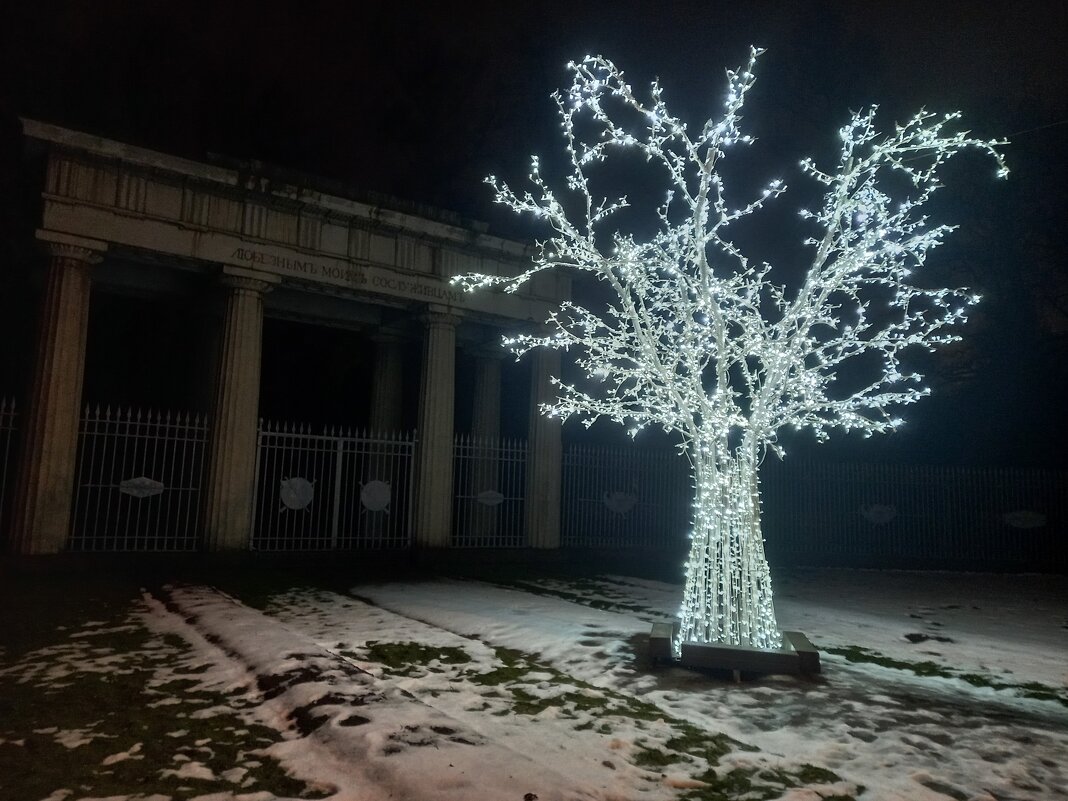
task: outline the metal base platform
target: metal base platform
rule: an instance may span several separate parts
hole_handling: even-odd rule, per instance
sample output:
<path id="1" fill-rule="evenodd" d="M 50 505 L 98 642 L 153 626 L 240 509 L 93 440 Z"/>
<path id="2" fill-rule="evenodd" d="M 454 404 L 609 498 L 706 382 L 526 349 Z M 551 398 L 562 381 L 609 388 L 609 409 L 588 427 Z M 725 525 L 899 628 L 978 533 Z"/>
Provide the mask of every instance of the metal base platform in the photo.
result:
<path id="1" fill-rule="evenodd" d="M 740 646 L 686 642 L 682 643 L 680 659 L 673 656 L 672 643 L 678 624 L 660 623 L 653 625 L 650 635 L 649 653 L 654 662 L 671 663 L 681 666 L 709 670 L 731 671 L 737 676 L 743 674 L 756 675 L 779 674 L 810 675 L 819 674 L 821 670 L 819 652 L 802 632 L 783 631 L 783 648 L 770 650 Z"/>

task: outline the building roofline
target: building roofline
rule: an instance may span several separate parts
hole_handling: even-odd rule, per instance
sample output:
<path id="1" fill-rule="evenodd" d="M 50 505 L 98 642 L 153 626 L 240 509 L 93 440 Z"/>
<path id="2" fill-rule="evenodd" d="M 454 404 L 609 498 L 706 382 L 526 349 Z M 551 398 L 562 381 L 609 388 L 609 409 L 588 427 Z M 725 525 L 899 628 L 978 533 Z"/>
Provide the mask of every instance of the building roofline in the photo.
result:
<path id="1" fill-rule="evenodd" d="M 217 184 L 234 191 L 262 193 L 286 200 L 299 202 L 328 213 L 333 212 L 374 220 L 400 228 L 434 234 L 448 240 L 463 241 L 478 248 L 514 257 L 527 256 L 529 245 L 518 241 L 506 239 L 486 233 L 484 224 L 457 219 L 452 213 L 433 214 L 437 209 L 425 207 L 427 214 L 391 208 L 408 203 L 370 193 L 370 203 L 313 188 L 313 184 L 339 186 L 343 184 L 252 160 L 233 162 L 249 170 L 236 169 L 177 156 L 20 116 L 24 137 L 62 148 L 79 151 L 101 158 L 116 160 L 150 170 L 177 174 L 194 180 Z M 428 224 L 435 230 L 427 231 Z"/>

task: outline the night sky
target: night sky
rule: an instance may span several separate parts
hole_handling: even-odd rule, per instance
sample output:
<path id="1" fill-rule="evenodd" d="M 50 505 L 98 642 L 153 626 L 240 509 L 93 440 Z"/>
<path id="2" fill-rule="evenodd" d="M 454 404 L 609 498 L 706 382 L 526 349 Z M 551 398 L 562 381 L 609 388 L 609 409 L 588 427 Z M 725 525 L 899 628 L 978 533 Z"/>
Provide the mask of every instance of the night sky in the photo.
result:
<path id="1" fill-rule="evenodd" d="M 213 154 L 264 161 L 485 220 L 495 233 L 527 239 L 539 232 L 492 205 L 482 178 L 490 172 L 520 182 L 529 154 L 558 151 L 558 124 L 548 94 L 569 82 L 564 64 L 587 53 L 603 53 L 625 69 L 636 87 L 659 75 L 670 106 L 698 125 L 716 111 L 724 90 L 723 68 L 743 63 L 751 43 L 767 48 L 747 110 L 748 130 L 760 139 L 744 162 L 754 184 L 779 176 L 798 189 L 778 201 L 792 216 L 805 195 L 797 159 L 827 154 L 848 111 L 878 101 L 888 125 L 922 107 L 963 110 L 966 126 L 980 136 L 1009 136 L 1010 180 L 995 183 L 990 163 L 961 158 L 935 211 L 961 228 L 931 260 L 935 276 L 974 287 L 987 299 L 964 332 L 968 344 L 929 365 L 936 396 L 905 412 L 910 424 L 899 434 L 858 444 L 849 438 L 819 450 L 828 457 L 1062 466 L 1067 437 L 1058 412 L 1068 381 L 1068 272 L 1064 236 L 1068 98 L 1065 88 L 1068 4 L 943 2 L 855 3 L 495 3 L 491 4 L 199 2 L 7 0 L 0 11 L 0 114 L 26 116 L 197 159 Z M 771 218 L 763 246 L 788 271 L 794 234 Z"/>

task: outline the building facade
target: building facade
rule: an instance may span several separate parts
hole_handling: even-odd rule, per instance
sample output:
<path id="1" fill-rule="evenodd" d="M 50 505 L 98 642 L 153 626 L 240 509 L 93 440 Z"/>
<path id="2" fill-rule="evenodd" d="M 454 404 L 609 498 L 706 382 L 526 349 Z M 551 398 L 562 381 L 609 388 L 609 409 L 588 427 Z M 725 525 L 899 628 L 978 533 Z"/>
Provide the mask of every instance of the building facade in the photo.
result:
<path id="1" fill-rule="evenodd" d="M 9 548 L 19 554 L 54 554 L 84 544 L 88 524 L 111 526 L 93 486 L 106 486 L 110 503 L 130 507 L 119 532 L 100 532 L 89 549 L 118 550 L 193 548 L 228 552 L 254 547 L 257 509 L 306 521 L 317 504 L 332 507 L 315 525 L 330 530 L 329 544 L 360 546 L 354 527 L 373 540 L 389 514 L 404 516 L 405 536 L 389 542 L 436 548 L 456 543 L 456 520 L 488 533 L 503 525 L 505 454 L 501 442 L 501 334 L 534 330 L 570 291 L 566 276 L 545 274 L 517 293 L 462 293 L 448 279 L 465 272 L 513 275 L 530 265 L 528 248 L 457 220 L 395 210 L 245 170 L 191 161 L 30 120 L 23 120 L 25 147 L 42 169 L 35 238 L 47 254 L 32 372 L 19 412 L 20 440 L 6 520 Z M 195 424 L 157 421 L 151 432 L 127 420 L 123 433 L 171 456 L 140 456 L 121 463 L 110 410 L 87 421 L 83 388 L 93 287 L 188 298 L 188 347 L 204 370 L 205 416 Z M 264 318 L 286 319 L 358 332 L 373 348 L 367 379 L 369 418 L 364 432 L 299 432 L 301 454 L 335 449 L 339 460 L 331 471 L 294 458 L 271 474 L 267 465 L 271 440 L 260 419 Z M 537 415 L 537 403 L 550 395 L 549 376 L 559 371 L 558 354 L 527 356 L 530 386 L 522 469 L 508 474 L 526 499 L 520 521 L 509 522 L 509 544 L 551 549 L 560 545 L 560 424 Z M 457 352 L 474 364 L 469 440 L 458 444 L 454 431 Z M 417 417 L 413 434 L 401 434 L 405 362 L 419 358 Z M 174 515 L 184 515 L 185 536 L 137 537 L 131 515 L 154 521 L 157 532 L 174 530 Z M 469 457 L 464 487 L 453 472 L 461 446 Z M 93 478 L 98 445 L 109 461 L 107 478 Z M 473 498 L 474 512 L 456 515 L 457 492 Z M 390 462 L 393 480 L 380 477 L 369 464 Z M 195 451 L 196 470 L 173 467 Z M 366 455 L 357 470 L 345 450 Z M 361 501 L 347 514 L 342 495 Z"/>

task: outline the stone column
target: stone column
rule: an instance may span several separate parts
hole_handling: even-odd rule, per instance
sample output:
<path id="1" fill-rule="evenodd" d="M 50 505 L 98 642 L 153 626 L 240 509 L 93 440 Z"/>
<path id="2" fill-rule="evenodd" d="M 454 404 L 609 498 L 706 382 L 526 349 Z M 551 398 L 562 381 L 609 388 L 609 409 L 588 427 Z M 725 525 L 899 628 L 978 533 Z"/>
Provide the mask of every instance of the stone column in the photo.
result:
<path id="1" fill-rule="evenodd" d="M 37 231 L 37 237 L 47 243 L 50 253 L 42 313 L 39 324 L 33 382 L 27 397 L 19 475 L 14 505 L 10 541 L 15 552 L 26 554 L 53 554 L 63 550 L 68 536 L 75 489 L 79 417 L 81 407 L 91 283 L 90 269 L 107 247 L 106 243 L 45 231 Z"/>
<path id="2" fill-rule="evenodd" d="M 558 548 L 560 544 L 560 522 L 562 462 L 561 425 L 557 419 L 545 417 L 539 410 L 539 404 L 553 402 L 557 395 L 549 380 L 551 376 L 560 374 L 560 355 L 558 351 L 539 348 L 531 352 L 531 403 L 528 433 L 527 487 L 525 503 L 528 546 L 539 548 Z"/>
<path id="3" fill-rule="evenodd" d="M 205 544 L 210 551 L 234 551 L 248 548 L 251 535 L 251 522 L 254 499 L 262 340 L 263 296 L 273 283 L 278 283 L 278 277 L 243 269 L 226 267 L 221 277 L 221 283 L 228 291 L 222 333 L 215 392 L 214 412 L 211 419 L 211 446 L 204 516 Z"/>
<path id="4" fill-rule="evenodd" d="M 371 386 L 370 421 L 369 427 L 372 432 L 392 432 L 399 431 L 402 424 L 402 400 L 403 352 L 404 340 L 396 335 L 379 333 L 372 337 L 376 347 Z"/>
<path id="5" fill-rule="evenodd" d="M 420 396 L 415 495 L 415 537 L 417 545 L 425 547 L 446 547 L 450 545 L 453 501 L 453 465 L 455 366 L 455 329 L 458 317 L 432 309 L 423 317 L 425 325 Z"/>

